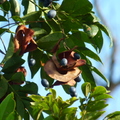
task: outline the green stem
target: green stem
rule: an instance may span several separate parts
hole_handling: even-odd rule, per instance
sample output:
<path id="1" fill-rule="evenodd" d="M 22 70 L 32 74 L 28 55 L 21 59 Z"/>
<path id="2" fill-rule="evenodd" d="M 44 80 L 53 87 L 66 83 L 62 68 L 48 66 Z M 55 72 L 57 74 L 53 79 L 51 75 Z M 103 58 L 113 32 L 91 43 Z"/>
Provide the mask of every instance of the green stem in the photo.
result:
<path id="1" fill-rule="evenodd" d="M 28 0 L 40 9 L 43 10 L 44 10 L 44 9 L 31 0 Z"/>

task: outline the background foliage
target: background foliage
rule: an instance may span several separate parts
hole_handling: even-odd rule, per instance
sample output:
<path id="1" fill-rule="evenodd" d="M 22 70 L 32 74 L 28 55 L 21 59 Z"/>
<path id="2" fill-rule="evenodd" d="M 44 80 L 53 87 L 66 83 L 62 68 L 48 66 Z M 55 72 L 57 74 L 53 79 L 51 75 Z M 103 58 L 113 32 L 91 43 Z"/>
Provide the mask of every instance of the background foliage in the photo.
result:
<path id="1" fill-rule="evenodd" d="M 100 53 L 103 46 L 104 41 L 102 32 L 103 32 L 110 37 L 110 46 L 112 46 L 112 39 L 110 34 L 108 30 L 99 20 L 95 15 L 93 11 L 93 7 L 91 3 L 87 0 L 79 0 L 73 1 L 63 0 L 61 4 L 58 4 L 58 2 L 54 1 L 47 7 L 44 7 L 43 1 L 25 0 L 22 1 L 22 6 L 20 5 L 19 1 L 15 0 L 11 0 L 7 1 L 1 1 L 0 8 L 3 13 L 0 17 L 0 21 L 9 22 L 4 26 L 2 26 L 0 30 L 1 39 L 2 41 L 2 35 L 7 33 L 11 34 L 8 47 L 4 53 L 1 49 L 1 54 L 5 55 L 4 59 L 1 62 L 1 71 L 0 80 L 1 84 L 0 99 L 1 102 L 0 107 L 0 118 L 9 120 L 10 119 L 23 119 L 29 120 L 31 115 L 34 120 L 52 119 L 51 120 L 57 119 L 74 120 L 71 116 L 75 116 L 74 119 L 85 120 L 97 119 L 106 111 L 102 110 L 107 106 L 106 99 L 111 97 L 105 87 L 101 86 L 96 86 L 95 79 L 93 75 L 93 72 L 97 74 L 108 84 L 106 84 L 109 88 L 109 82 L 104 76 L 97 68 L 92 65 L 91 59 L 103 63 L 99 56 L 99 52 Z M 32 82 L 26 81 L 25 74 L 24 72 L 16 72 L 16 70 L 22 66 L 25 61 L 19 53 L 20 51 L 14 54 L 14 44 L 13 40 L 16 32 L 11 29 L 13 26 L 17 26 L 20 25 L 25 25 L 30 29 L 34 30 L 34 39 L 37 44 L 37 49 L 33 51 L 29 51 L 28 60 L 32 58 L 36 59 L 36 63 L 33 67 L 29 66 L 31 73 L 31 77 L 33 78 L 40 68 L 40 74 L 42 79 L 46 78 L 49 82 L 51 86 L 55 80 L 49 77 L 44 70 L 43 64 L 50 59 L 53 54 L 51 51 L 56 45 L 60 39 L 62 39 L 59 45 L 59 49 L 57 50 L 57 54 L 67 50 L 71 50 L 72 48 L 77 47 L 74 51 L 80 54 L 81 58 L 82 59 L 86 60 L 86 65 L 78 67 L 82 71 L 81 75 L 84 81 L 81 89 L 85 97 L 81 98 L 80 96 L 76 97 L 72 97 L 65 101 L 60 96 L 56 96 L 56 91 L 53 89 L 49 89 L 51 93 L 47 96 L 42 96 L 38 95 L 38 87 L 36 83 Z M 118 111 L 107 115 L 104 119 L 115 119 L 120 117 L 120 112 Z M 57 15 L 52 19 L 47 16 L 48 11 L 52 9 L 57 10 Z M 80 101 L 80 106 L 76 107 L 69 107 L 76 101 Z M 66 93 L 69 94 L 69 86 L 65 85 L 62 85 Z M 80 114 L 80 118 L 76 116 L 77 109 L 81 110 Z M 47 117 L 42 114 L 47 112 L 48 116 Z M 23 11 L 20 10 L 23 5 Z M 90 48 L 94 48 L 95 52 Z M 11 24 L 11 20 L 14 21 Z M 89 49 L 88 45 L 91 46 Z M 3 44 L 4 47 L 4 41 Z"/>

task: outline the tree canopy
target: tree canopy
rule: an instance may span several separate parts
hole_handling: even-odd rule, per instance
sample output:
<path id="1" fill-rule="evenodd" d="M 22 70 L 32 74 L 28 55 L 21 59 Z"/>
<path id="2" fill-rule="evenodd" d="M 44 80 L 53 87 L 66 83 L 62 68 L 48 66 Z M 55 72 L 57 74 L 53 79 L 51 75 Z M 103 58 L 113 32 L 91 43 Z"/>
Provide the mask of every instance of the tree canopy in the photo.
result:
<path id="1" fill-rule="evenodd" d="M 9 33 L 10 35 L 9 44 L 7 49 L 5 52 L 0 49 L 0 53 L 4 55 L 4 57 L 0 64 L 1 69 L 0 74 L 0 116 L 1 120 L 5 119 L 8 120 L 29 120 L 31 116 L 35 120 L 94 120 L 98 118 L 106 111 L 102 110 L 107 106 L 106 99 L 113 97 L 109 95 L 109 91 L 105 87 L 101 86 L 97 86 L 93 73 L 95 73 L 101 77 L 106 83 L 106 86 L 109 87 L 109 81 L 92 63 L 91 59 L 104 64 L 99 56 L 104 43 L 103 32 L 110 38 L 110 46 L 113 46 L 112 38 L 107 27 L 100 23 L 100 20 L 96 16 L 91 3 L 87 0 L 62 0 L 61 4 L 56 0 L 24 0 L 20 1 L 16 0 L 0 0 L 0 6 L 2 14 L 0 17 L 0 21 L 8 23 L 0 28 L 0 38 L 2 41 L 2 35 Z M 23 65 L 27 61 L 29 66 L 31 78 L 35 79 L 34 78 L 35 74 L 40 70 L 41 83 L 45 89 L 49 91 L 49 94 L 45 96 L 41 96 L 38 92 L 38 87 L 39 87 L 36 83 L 32 82 L 26 80 L 27 69 Z M 61 98 L 63 97 L 55 94 L 58 92 L 54 90 L 54 87 L 60 85 L 61 85 L 66 93 L 71 95 L 71 98 L 65 101 Z M 120 110 L 110 114 L 105 117 L 105 120 L 114 120 L 120 118 Z M 76 85 L 81 81 L 80 74 L 84 82 L 81 87 L 80 91 L 82 91 L 85 97 L 77 96 Z M 78 100 L 81 104 L 77 107 L 71 107 L 72 104 Z M 23 59 L 23 55 L 28 52 L 28 60 Z M 80 119 L 76 114 L 78 108 L 81 112 L 80 113 Z M 11 28 L 16 25 L 16 29 L 14 32 Z M 44 117 L 43 113 L 48 114 Z M 4 41 L 3 46 L 5 47 Z"/>

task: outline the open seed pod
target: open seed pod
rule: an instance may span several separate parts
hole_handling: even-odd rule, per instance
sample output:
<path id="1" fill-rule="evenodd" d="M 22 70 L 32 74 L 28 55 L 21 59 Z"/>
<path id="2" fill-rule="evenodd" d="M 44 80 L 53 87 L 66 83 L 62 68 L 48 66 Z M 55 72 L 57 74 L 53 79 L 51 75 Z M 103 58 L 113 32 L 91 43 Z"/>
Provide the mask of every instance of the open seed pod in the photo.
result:
<path id="1" fill-rule="evenodd" d="M 81 72 L 76 66 L 72 71 L 71 69 L 69 72 L 68 70 L 66 74 L 62 74 L 59 72 L 58 71 L 56 67 L 56 66 L 52 60 L 51 60 L 47 61 L 47 62 L 44 67 L 44 69 L 48 75 L 52 78 L 62 82 L 67 82 L 76 78 Z"/>
<path id="2" fill-rule="evenodd" d="M 32 51 L 37 49 L 37 44 L 33 38 L 34 32 L 33 30 L 28 28 L 23 25 L 19 25 L 16 30 L 14 41 L 14 52 L 17 52 L 20 48 L 20 55 L 23 55 L 24 53 Z"/>
<path id="3" fill-rule="evenodd" d="M 60 53 L 58 57 L 61 59 L 64 57 L 68 60 L 68 64 L 65 66 L 61 66 L 57 59 L 56 54 L 54 54 L 50 60 L 46 62 L 45 67 L 44 65 L 44 69 L 49 76 L 54 79 L 57 80 L 56 83 L 53 84 L 53 86 L 57 85 L 61 85 L 66 84 L 72 86 L 74 86 L 76 83 L 74 79 L 79 76 L 79 75 L 82 71 L 76 67 L 86 64 L 86 61 L 81 59 L 76 60 L 73 58 L 73 54 L 76 52 L 72 51 L 66 51 L 62 53 Z"/>

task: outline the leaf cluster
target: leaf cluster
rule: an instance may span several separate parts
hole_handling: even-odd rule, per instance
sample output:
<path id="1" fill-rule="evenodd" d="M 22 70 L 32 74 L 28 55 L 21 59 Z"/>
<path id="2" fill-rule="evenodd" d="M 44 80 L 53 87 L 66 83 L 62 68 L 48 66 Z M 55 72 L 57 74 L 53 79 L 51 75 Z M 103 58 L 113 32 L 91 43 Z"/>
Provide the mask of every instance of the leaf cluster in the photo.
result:
<path id="1" fill-rule="evenodd" d="M 78 120 L 76 116 L 77 107 L 69 107 L 78 99 L 74 97 L 68 100 L 64 101 L 60 96 L 56 97 L 56 93 L 54 89 L 50 89 L 51 94 L 45 97 L 38 95 L 38 86 L 34 82 L 30 82 L 26 81 L 26 75 L 27 71 L 23 66 L 24 63 L 29 61 L 31 58 L 35 58 L 36 63 L 33 67 L 29 66 L 31 77 L 33 79 L 35 75 L 40 69 L 40 78 L 49 80 L 50 86 L 54 83 L 54 79 L 50 78 L 44 70 L 44 66 L 47 61 L 53 56 L 54 52 L 58 55 L 58 54 L 71 49 L 77 48 L 73 50 L 79 54 L 80 54 L 81 58 L 86 61 L 86 65 L 81 66 L 78 68 L 82 71 L 81 75 L 85 83 L 82 86 L 82 90 L 86 98 L 79 98 L 81 105 L 78 107 L 81 111 L 81 117 L 79 120 L 87 120 L 96 119 L 101 116 L 105 112 L 101 110 L 108 105 L 105 102 L 107 98 L 111 98 L 107 91 L 104 87 L 100 86 L 96 86 L 95 79 L 93 75 L 93 71 L 94 72 L 99 75 L 102 79 L 106 81 L 109 87 L 109 81 L 97 68 L 92 65 L 91 59 L 96 61 L 102 63 L 102 61 L 99 56 L 99 52 L 100 53 L 103 46 L 104 41 L 102 33 L 103 31 L 110 39 L 110 46 L 112 46 L 112 38 L 109 31 L 105 26 L 101 24 L 93 11 L 92 12 L 93 7 L 91 3 L 87 0 L 63 0 L 61 4 L 55 0 L 46 8 L 43 4 L 43 0 L 39 0 L 39 2 L 36 0 L 22 0 L 20 4 L 18 0 L 11 0 L 7 1 L 3 1 L 0 5 L 0 11 L 3 13 L 0 16 L 0 21 L 7 24 L 0 28 L 0 38 L 2 41 L 2 35 L 11 34 L 7 51 L 3 52 L 0 48 L 0 52 L 6 56 L 1 61 L 0 66 L 2 69 L 0 72 L 0 111 L 0 118 L 8 120 L 23 120 L 21 119 L 30 120 L 30 115 L 36 120 L 56 120 L 54 119 L 63 120 Z M 28 60 L 26 61 L 22 58 L 23 56 L 19 54 L 20 50 L 15 53 L 14 46 L 14 36 L 16 36 L 16 32 L 11 29 L 14 26 L 18 26 L 21 25 L 26 25 L 35 32 L 33 37 L 37 45 L 37 49 L 33 51 L 28 51 Z M 119 119 L 119 111 L 106 116 L 105 119 L 114 120 L 115 117 Z M 47 13 L 53 8 L 58 14 L 54 18 L 48 18 Z M 70 93 L 68 91 L 69 86 L 63 85 L 62 86 L 66 93 Z M 48 117 L 44 118 L 43 114 L 44 112 L 48 114 Z M 21 6 L 24 8 L 21 12 Z M 14 23 L 10 22 L 14 20 Z M 86 46 L 89 44 L 90 47 Z M 3 44 L 4 48 L 6 46 Z"/>

